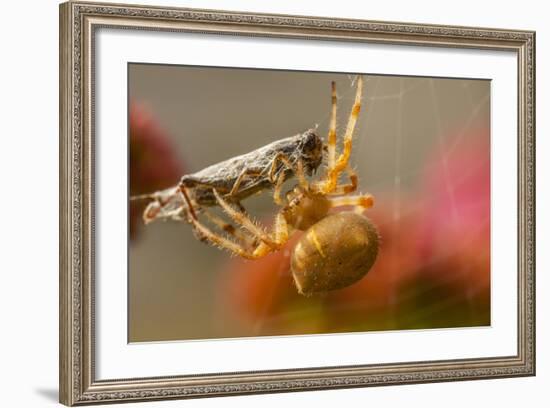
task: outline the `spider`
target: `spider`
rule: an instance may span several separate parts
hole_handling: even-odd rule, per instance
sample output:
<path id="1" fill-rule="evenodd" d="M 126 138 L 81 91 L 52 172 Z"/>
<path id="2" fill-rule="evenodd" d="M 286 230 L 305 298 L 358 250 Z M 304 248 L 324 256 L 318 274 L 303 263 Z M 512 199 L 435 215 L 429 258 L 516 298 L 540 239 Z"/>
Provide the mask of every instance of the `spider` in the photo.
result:
<path id="1" fill-rule="evenodd" d="M 294 248 L 291 259 L 291 268 L 295 283 L 299 292 L 306 295 L 345 287 L 361 279 L 370 269 L 376 258 L 378 250 L 378 232 L 369 219 L 361 214 L 373 205 L 373 198 L 370 194 L 349 195 L 357 189 L 358 179 L 349 164 L 352 147 L 352 139 L 361 106 L 363 80 L 359 75 L 354 100 L 343 139 L 343 150 L 337 155 L 336 115 L 337 107 L 336 84 L 332 82 L 332 104 L 328 136 L 326 147 L 328 161 L 324 175 L 320 180 L 313 182 L 307 181 L 303 161 L 299 159 L 288 164 L 299 182 L 281 199 L 281 181 L 276 182 L 272 199 L 282 207 L 275 217 L 273 231 L 268 233 L 244 212 L 225 199 L 215 187 L 212 192 L 217 203 L 228 216 L 251 237 L 240 235 L 229 225 L 218 219 L 210 219 L 219 227 L 229 233 L 234 239 L 215 233 L 198 219 L 185 185 L 180 182 L 179 189 L 188 207 L 187 218 L 200 239 L 247 259 L 257 259 L 282 248 L 296 229 L 305 232 Z M 329 214 L 330 209 L 344 206 L 353 206 L 356 210 Z M 342 185 L 339 179 L 345 172 L 350 181 Z"/>

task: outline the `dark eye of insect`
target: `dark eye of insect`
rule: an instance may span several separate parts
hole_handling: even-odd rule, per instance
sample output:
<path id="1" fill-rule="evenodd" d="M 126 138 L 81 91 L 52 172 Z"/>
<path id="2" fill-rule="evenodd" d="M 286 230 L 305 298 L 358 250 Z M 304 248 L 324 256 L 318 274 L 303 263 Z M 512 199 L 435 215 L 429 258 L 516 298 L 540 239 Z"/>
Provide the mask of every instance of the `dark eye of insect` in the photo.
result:
<path id="1" fill-rule="evenodd" d="M 318 138 L 316 134 L 312 132 L 308 134 L 308 136 L 304 143 L 305 150 L 307 151 L 311 151 L 313 150 L 317 147 L 318 143 Z"/>

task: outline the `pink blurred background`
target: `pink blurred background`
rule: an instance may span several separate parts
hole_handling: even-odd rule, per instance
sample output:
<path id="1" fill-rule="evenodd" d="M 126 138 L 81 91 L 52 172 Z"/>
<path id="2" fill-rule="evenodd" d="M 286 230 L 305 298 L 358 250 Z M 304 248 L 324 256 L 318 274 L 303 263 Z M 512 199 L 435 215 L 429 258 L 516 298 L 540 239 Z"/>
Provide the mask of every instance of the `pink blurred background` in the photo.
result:
<path id="1" fill-rule="evenodd" d="M 140 217 L 143 205 L 130 207 L 129 338 L 131 342 L 385 330 L 426 329 L 490 325 L 490 81 L 482 80 L 443 79 L 367 75 L 362 111 L 355 136 L 351 162 L 358 173 L 360 190 L 375 195 L 375 207 L 366 214 L 380 230 L 381 244 L 377 262 L 363 280 L 345 289 L 307 298 L 297 294 L 289 269 L 289 256 L 299 232 L 283 250 L 256 261 L 245 261 L 197 241 L 187 224 L 157 222 L 143 227 Z M 177 182 L 182 173 L 196 171 L 208 165 L 318 125 L 320 134 L 326 136 L 330 106 L 330 81 L 336 80 L 339 99 L 338 127 L 343 130 L 354 94 L 352 77 L 345 74 L 249 70 L 131 64 L 130 69 L 130 194 L 138 194 L 165 188 Z M 276 210 L 268 193 L 242 203 L 268 227 Z"/>

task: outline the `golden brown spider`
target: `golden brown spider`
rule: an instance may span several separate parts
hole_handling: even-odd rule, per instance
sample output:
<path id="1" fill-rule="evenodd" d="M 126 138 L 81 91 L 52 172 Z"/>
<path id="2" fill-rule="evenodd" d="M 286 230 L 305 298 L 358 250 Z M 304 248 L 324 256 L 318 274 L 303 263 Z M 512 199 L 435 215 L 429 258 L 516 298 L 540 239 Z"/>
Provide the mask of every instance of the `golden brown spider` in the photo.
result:
<path id="1" fill-rule="evenodd" d="M 217 203 L 232 220 L 252 237 L 247 237 L 219 219 L 210 219 L 215 225 L 229 233 L 235 240 L 214 232 L 199 220 L 185 186 L 180 184 L 181 193 L 189 209 L 187 217 L 199 238 L 242 257 L 250 259 L 257 259 L 282 248 L 294 230 L 306 231 L 292 252 L 291 268 L 299 293 L 310 294 L 345 287 L 362 278 L 370 269 L 376 258 L 378 250 L 378 234 L 375 227 L 361 213 L 373 205 L 373 198 L 370 194 L 348 195 L 357 189 L 358 178 L 349 165 L 354 130 L 360 110 L 363 81 L 359 75 L 355 98 L 343 140 L 343 151 L 336 156 L 336 121 L 337 99 L 335 85 L 332 81 L 332 105 L 328 137 L 326 147 L 328 158 L 326 171 L 322 179 L 311 183 L 306 179 L 303 160 L 299 159 L 292 161 L 285 157 L 281 157 L 292 169 L 299 183 L 281 199 L 281 191 L 284 180 L 283 172 L 274 185 L 274 202 L 284 207 L 277 213 L 272 233 L 268 233 L 244 212 L 230 203 L 214 188 L 213 193 Z M 342 206 L 355 206 L 355 212 L 349 211 L 329 215 L 330 209 Z M 339 179 L 344 172 L 348 175 L 349 183 L 340 184 Z"/>

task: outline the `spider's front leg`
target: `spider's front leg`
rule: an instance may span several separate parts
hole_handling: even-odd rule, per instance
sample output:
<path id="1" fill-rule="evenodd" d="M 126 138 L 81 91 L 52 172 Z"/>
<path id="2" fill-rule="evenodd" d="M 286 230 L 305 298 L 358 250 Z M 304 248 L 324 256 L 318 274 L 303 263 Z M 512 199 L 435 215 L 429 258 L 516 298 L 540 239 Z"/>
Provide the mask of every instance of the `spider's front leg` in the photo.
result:
<path id="1" fill-rule="evenodd" d="M 288 241 L 290 233 L 288 225 L 282 213 L 278 213 L 275 219 L 275 223 L 273 235 L 274 235 L 274 240 L 280 249 Z M 274 250 L 263 242 L 259 242 L 261 243 L 255 248 L 253 252 L 253 256 L 260 258 L 268 254 Z"/>
<path id="2" fill-rule="evenodd" d="M 220 230 L 227 234 L 235 240 L 236 240 L 239 245 L 243 247 L 246 251 L 250 252 L 251 248 L 255 248 L 258 242 L 255 238 L 250 236 L 246 234 L 246 232 L 225 221 L 213 213 L 205 209 L 202 209 L 201 213 L 210 223 L 214 225 Z"/>
<path id="3" fill-rule="evenodd" d="M 357 179 L 349 166 L 349 159 L 351 155 L 353 134 L 361 108 L 361 104 L 363 83 L 362 76 L 358 77 L 355 99 L 350 114 L 343 141 L 343 149 L 341 154 L 336 159 L 336 105 L 337 101 L 334 82 L 332 86 L 332 106 L 330 126 L 327 145 L 328 149 L 328 166 L 325 178 L 314 186 L 315 191 L 325 194 L 330 194 L 334 192 L 338 189 L 338 179 L 343 172 L 347 172 L 350 176 L 350 185 L 347 189 L 353 191 L 356 186 Z M 347 190 L 343 188 L 342 191 Z"/>
<path id="4" fill-rule="evenodd" d="M 330 205 L 332 208 L 344 206 L 353 206 L 355 212 L 359 213 L 363 213 L 367 209 L 371 208 L 374 204 L 374 199 L 372 195 L 368 194 L 361 194 L 361 195 L 334 197 L 329 198 Z"/>
<path id="5" fill-rule="evenodd" d="M 329 195 L 343 195 L 351 193 L 357 190 L 358 184 L 358 178 L 354 170 L 352 170 L 349 166 L 345 169 L 345 173 L 347 173 L 349 179 L 349 183 L 345 184 L 341 184 L 337 183 L 333 191 L 326 193 Z"/>
<path id="6" fill-rule="evenodd" d="M 218 204 L 224 211 L 236 224 L 241 226 L 259 240 L 273 250 L 279 249 L 279 244 L 271 237 L 245 213 L 233 207 L 221 197 L 217 190 L 213 189 L 213 193 L 216 199 Z"/>

